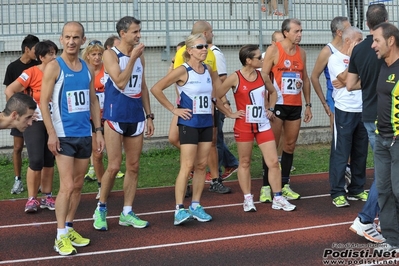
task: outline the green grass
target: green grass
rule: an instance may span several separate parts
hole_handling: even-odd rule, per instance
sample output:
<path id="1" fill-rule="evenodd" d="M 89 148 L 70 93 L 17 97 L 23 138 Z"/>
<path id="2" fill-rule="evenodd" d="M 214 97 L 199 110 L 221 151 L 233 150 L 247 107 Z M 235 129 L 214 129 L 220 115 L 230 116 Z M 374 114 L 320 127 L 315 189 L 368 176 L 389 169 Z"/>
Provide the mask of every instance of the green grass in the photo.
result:
<path id="1" fill-rule="evenodd" d="M 161 150 L 152 150 L 142 153 L 140 163 L 139 182 L 138 186 L 141 188 L 148 187 L 173 186 L 179 170 L 179 153 L 177 149 L 173 148 L 166 148 Z M 329 162 L 330 144 L 316 144 L 314 145 L 301 145 L 297 146 L 294 156 L 294 165 L 296 168 L 292 175 L 300 174 L 324 172 L 328 172 Z M 0 159 L 0 165 L 2 170 L 0 176 L 0 200 L 6 199 L 27 198 L 26 183 L 26 171 L 28 164 L 27 160 L 23 160 L 23 178 L 25 191 L 18 195 L 11 195 L 10 190 L 14 181 L 13 177 L 14 175 L 12 162 L 8 158 L 4 157 Z M 258 147 L 254 145 L 251 168 L 251 172 L 252 178 L 260 178 L 262 173 L 261 153 Z M 97 182 L 85 182 L 82 193 L 93 192 L 97 191 Z M 58 173 L 56 169 L 54 178 L 53 195 L 57 195 L 59 184 Z M 123 186 L 123 179 L 116 179 L 115 183 L 114 190 L 121 190 Z M 366 167 L 373 167 L 372 153 L 370 148 Z M 236 145 L 229 146 L 233 154 L 237 155 Z M 236 173 L 229 180 L 237 179 Z M 125 166 L 122 162 L 121 170 L 125 171 Z M 107 163 L 107 158 L 105 158 L 105 166 Z"/>

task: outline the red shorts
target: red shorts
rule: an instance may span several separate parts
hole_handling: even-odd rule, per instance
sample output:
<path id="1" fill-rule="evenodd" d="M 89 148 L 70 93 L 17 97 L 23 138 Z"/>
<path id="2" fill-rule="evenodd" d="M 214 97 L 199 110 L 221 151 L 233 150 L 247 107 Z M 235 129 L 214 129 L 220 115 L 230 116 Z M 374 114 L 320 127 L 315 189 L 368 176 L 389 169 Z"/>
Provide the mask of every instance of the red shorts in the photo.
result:
<path id="1" fill-rule="evenodd" d="M 262 144 L 263 143 L 275 140 L 274 135 L 272 129 L 270 129 L 262 132 L 254 133 L 246 132 L 234 131 L 234 135 L 236 142 L 251 142 L 255 139 L 258 145 Z"/>

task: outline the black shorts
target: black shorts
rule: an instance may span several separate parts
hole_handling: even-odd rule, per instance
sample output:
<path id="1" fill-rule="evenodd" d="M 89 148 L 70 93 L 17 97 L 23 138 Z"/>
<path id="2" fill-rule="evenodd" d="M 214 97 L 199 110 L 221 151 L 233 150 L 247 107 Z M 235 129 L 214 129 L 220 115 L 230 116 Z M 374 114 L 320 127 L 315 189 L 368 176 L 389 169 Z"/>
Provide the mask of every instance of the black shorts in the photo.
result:
<path id="1" fill-rule="evenodd" d="M 302 108 L 302 106 L 298 106 L 280 105 L 276 105 L 275 108 L 275 116 L 282 120 L 286 120 L 291 121 L 297 120 L 301 118 Z"/>
<path id="2" fill-rule="evenodd" d="M 59 138 L 60 146 L 60 151 L 57 153 L 67 156 L 73 157 L 79 159 L 85 159 L 90 158 L 92 151 L 92 138 L 91 136 L 89 137 L 61 137 Z"/>
<path id="3" fill-rule="evenodd" d="M 195 128 L 182 125 L 178 125 L 179 129 L 179 135 L 180 143 L 181 145 L 186 144 L 197 144 L 200 142 L 212 142 L 213 136 L 213 127 L 199 128 Z"/>
<path id="4" fill-rule="evenodd" d="M 10 134 L 10 135 L 15 137 L 19 137 L 23 138 L 23 133 L 18 130 L 19 129 L 13 128 L 12 127 Z"/>

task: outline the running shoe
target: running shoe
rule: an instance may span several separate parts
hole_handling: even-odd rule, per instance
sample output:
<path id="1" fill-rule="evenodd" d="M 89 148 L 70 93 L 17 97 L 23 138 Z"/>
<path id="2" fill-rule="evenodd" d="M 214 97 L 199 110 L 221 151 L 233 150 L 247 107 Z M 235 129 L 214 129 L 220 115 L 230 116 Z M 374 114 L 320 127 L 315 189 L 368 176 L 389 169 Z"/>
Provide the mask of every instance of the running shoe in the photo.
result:
<path id="1" fill-rule="evenodd" d="M 72 245 L 78 247 L 83 247 L 89 245 L 90 241 L 90 239 L 82 237 L 81 235 L 72 228 L 69 228 L 68 233 L 68 237 L 70 240 Z"/>
<path id="2" fill-rule="evenodd" d="M 22 180 L 18 179 L 17 180 L 17 176 L 14 182 L 13 186 L 11 190 L 11 194 L 19 194 L 24 191 Z"/>
<path id="3" fill-rule="evenodd" d="M 96 195 L 96 199 L 100 199 L 100 194 L 101 196 L 100 192 L 101 188 L 98 188 L 98 193 Z"/>
<path id="4" fill-rule="evenodd" d="M 365 202 L 366 201 L 367 201 L 368 196 L 368 192 L 364 191 L 356 195 L 348 195 L 347 198 L 349 200 L 360 200 Z"/>
<path id="5" fill-rule="evenodd" d="M 272 207 L 273 209 L 278 210 L 291 211 L 295 210 L 296 206 L 288 202 L 286 198 L 282 197 L 276 198 L 276 196 L 273 200 Z"/>
<path id="6" fill-rule="evenodd" d="M 126 226 L 132 226 L 135 228 L 144 228 L 148 226 L 149 226 L 149 222 L 142 220 L 133 212 L 131 211 L 125 216 L 122 211 L 119 221 L 119 225 Z"/>
<path id="7" fill-rule="evenodd" d="M 222 182 L 217 181 L 215 182 L 211 182 L 209 189 L 210 192 L 214 192 L 222 194 L 226 194 L 231 192 L 231 188 L 224 186 Z"/>
<path id="8" fill-rule="evenodd" d="M 212 180 L 211 174 L 212 173 L 208 172 L 207 171 L 205 179 L 205 183 L 210 183 Z"/>
<path id="9" fill-rule="evenodd" d="M 116 178 L 119 179 L 119 178 L 123 178 L 125 175 L 123 172 L 119 171 L 118 172 L 116 175 Z"/>
<path id="10" fill-rule="evenodd" d="M 245 212 L 255 212 L 257 211 L 253 201 L 253 195 L 250 196 L 245 198 L 244 201 L 243 207 Z"/>
<path id="11" fill-rule="evenodd" d="M 54 250 L 63 256 L 76 254 L 77 253 L 76 249 L 72 246 L 71 240 L 69 239 L 67 235 L 61 235 L 60 239 L 55 239 L 54 248 Z"/>
<path id="12" fill-rule="evenodd" d="M 95 173 L 94 168 L 93 166 L 90 166 L 88 171 L 85 176 L 85 180 L 90 181 L 95 181 L 98 179 L 95 177 Z"/>
<path id="13" fill-rule="evenodd" d="M 282 193 L 285 198 L 289 200 L 295 200 L 300 199 L 300 195 L 299 194 L 295 192 L 291 189 L 289 184 L 285 184 L 283 188 L 282 189 Z"/>
<path id="14" fill-rule="evenodd" d="M 376 229 L 376 227 L 374 223 L 364 224 L 360 221 L 359 217 L 357 217 L 352 224 L 349 229 L 360 236 L 364 237 L 368 240 L 374 243 L 382 243 L 386 241 L 386 240 Z"/>
<path id="15" fill-rule="evenodd" d="M 212 216 L 211 216 L 205 212 L 205 211 L 201 205 L 196 205 L 198 206 L 194 209 L 191 208 L 191 205 L 188 209 L 189 215 L 190 213 L 192 217 L 200 222 L 207 222 L 212 220 Z"/>
<path id="16" fill-rule="evenodd" d="M 272 202 L 271 190 L 270 186 L 262 186 L 260 192 L 260 196 L 259 201 L 264 203 L 267 202 Z"/>
<path id="17" fill-rule="evenodd" d="M 25 211 L 26 213 L 30 213 L 37 212 L 38 208 L 39 204 L 40 205 L 39 203 L 36 199 L 32 197 L 33 198 L 28 199 L 28 200 L 25 206 Z"/>
<path id="18" fill-rule="evenodd" d="M 184 223 L 190 220 L 191 216 L 189 212 L 185 209 L 180 209 L 175 211 L 174 220 L 174 225 L 179 225 Z"/>
<path id="19" fill-rule="evenodd" d="M 42 198 L 40 202 L 40 208 L 43 209 L 47 208 L 48 209 L 53 211 L 54 209 L 55 211 L 55 201 L 52 196 L 47 196 L 49 197 Z"/>
<path id="20" fill-rule="evenodd" d="M 94 222 L 93 223 L 93 227 L 97 230 L 104 231 L 108 230 L 107 222 L 106 219 L 107 213 L 107 209 L 105 208 L 99 207 L 101 208 L 96 208 L 96 209 L 93 215 Z"/>
<path id="21" fill-rule="evenodd" d="M 228 178 L 234 173 L 238 171 L 238 166 L 234 166 L 232 167 L 227 167 L 226 166 L 225 171 L 221 176 L 222 180 L 224 180 Z"/>
<path id="22" fill-rule="evenodd" d="M 350 206 L 350 205 L 346 199 L 345 196 L 337 196 L 337 197 L 333 199 L 332 203 L 337 207 L 339 208 L 341 207 L 345 207 Z"/>

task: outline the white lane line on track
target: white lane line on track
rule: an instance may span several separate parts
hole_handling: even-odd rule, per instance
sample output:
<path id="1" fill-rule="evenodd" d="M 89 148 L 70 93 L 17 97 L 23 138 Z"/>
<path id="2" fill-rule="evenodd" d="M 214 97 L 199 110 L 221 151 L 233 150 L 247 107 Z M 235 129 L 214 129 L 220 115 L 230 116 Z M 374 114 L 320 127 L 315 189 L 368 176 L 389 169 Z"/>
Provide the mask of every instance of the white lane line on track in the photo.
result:
<path id="1" fill-rule="evenodd" d="M 56 221 L 50 221 L 48 222 L 31 223 L 19 224 L 13 224 L 0 226 L 0 230 L 3 229 L 7 229 L 19 227 L 38 226 L 53 224 L 56 224 Z M 226 208 L 227 207 L 241 206 L 244 203 L 236 203 L 232 204 L 218 205 L 204 207 L 204 209 Z M 173 210 L 163 210 L 165 211 L 160 211 L 141 213 L 135 213 L 139 216 L 144 215 L 155 215 L 167 213 L 172 213 L 175 211 Z M 323 197 L 330 196 L 330 194 L 319 194 L 321 195 L 305 196 L 300 198 L 302 199 L 306 199 L 319 198 Z M 74 223 L 78 222 L 91 221 L 94 219 L 91 217 L 89 218 L 76 219 L 75 218 Z M 107 219 L 114 219 L 118 218 L 119 220 L 119 215 L 117 216 L 107 216 Z M 257 204 L 263 204 L 258 201 L 253 203 Z"/>
<path id="2" fill-rule="evenodd" d="M 316 229 L 338 226 L 350 224 L 354 221 L 349 221 L 347 222 L 335 223 L 305 227 L 285 229 L 286 230 L 280 230 L 240 235 L 225 237 L 214 238 L 201 240 L 165 244 L 145 246 L 140 247 L 110 250 L 92 252 L 84 253 L 79 253 L 70 257 L 62 256 L 59 255 L 57 256 L 39 257 L 23 259 L 16 260 L 0 261 L 0 264 L 6 264 L 26 262 L 40 261 L 47 260 L 52 260 L 64 258 L 79 257 L 88 256 L 109 254 L 127 252 L 145 250 L 155 249 L 160 248 L 166 248 L 178 246 L 199 244 L 218 241 L 232 240 L 237 239 L 255 237 L 278 234 L 283 233 L 290 233 L 294 231 L 302 231 Z"/>

